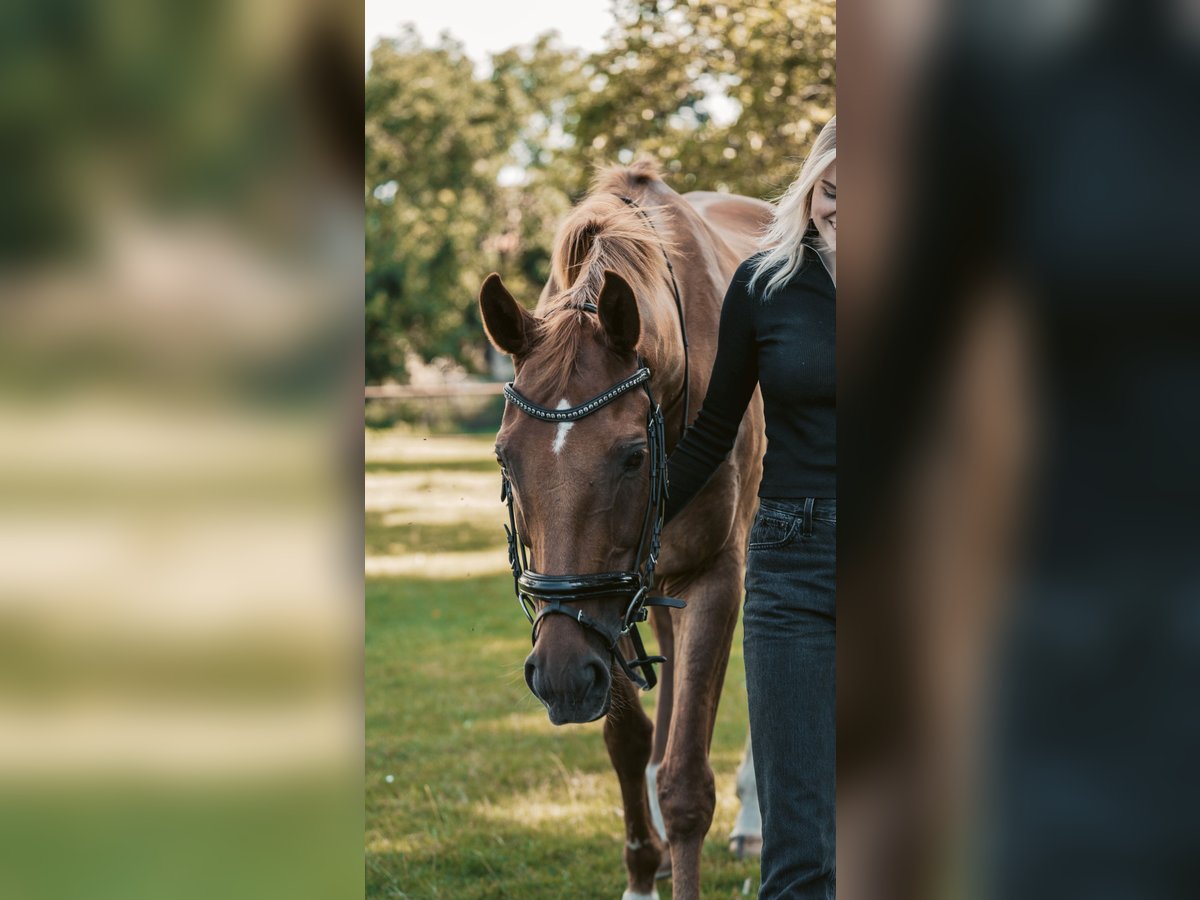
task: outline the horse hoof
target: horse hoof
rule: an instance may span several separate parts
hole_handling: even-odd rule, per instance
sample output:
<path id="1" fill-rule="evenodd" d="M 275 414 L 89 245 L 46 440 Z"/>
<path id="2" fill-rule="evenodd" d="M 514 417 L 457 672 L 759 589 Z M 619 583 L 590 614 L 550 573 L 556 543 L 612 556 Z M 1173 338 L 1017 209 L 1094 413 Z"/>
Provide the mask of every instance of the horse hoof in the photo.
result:
<path id="1" fill-rule="evenodd" d="M 659 900 L 658 892 L 655 890 L 648 894 L 636 892 L 627 889 L 622 896 L 622 900 Z"/>
<path id="2" fill-rule="evenodd" d="M 738 835 L 730 838 L 729 851 L 738 859 L 744 859 L 750 857 L 757 857 L 761 855 L 762 845 L 762 835 Z"/>

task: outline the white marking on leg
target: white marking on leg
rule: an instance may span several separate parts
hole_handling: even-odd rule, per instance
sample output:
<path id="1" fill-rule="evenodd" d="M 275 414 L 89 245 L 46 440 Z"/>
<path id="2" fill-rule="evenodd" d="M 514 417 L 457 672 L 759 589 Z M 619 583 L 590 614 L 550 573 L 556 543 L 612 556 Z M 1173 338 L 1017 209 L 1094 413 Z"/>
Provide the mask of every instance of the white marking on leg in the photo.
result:
<path id="1" fill-rule="evenodd" d="M 575 422 L 567 421 L 558 423 L 552 449 L 556 455 L 560 454 L 564 446 L 566 437 Z M 571 405 L 567 399 L 563 398 L 555 409 L 562 410 L 571 408 Z"/>
<path id="2" fill-rule="evenodd" d="M 635 892 L 627 889 L 622 896 L 622 900 L 659 900 L 659 895 L 656 889 L 648 894 Z"/>
<path id="3" fill-rule="evenodd" d="M 759 807 L 750 736 L 748 737 L 743 757 L 736 776 L 736 793 L 740 803 L 740 808 L 730 835 L 731 839 L 742 837 L 760 840 L 762 832 L 761 812 Z"/>
<path id="4" fill-rule="evenodd" d="M 660 765 L 652 763 L 647 766 L 646 773 L 648 796 L 652 821 L 663 843 L 668 843 L 665 831 L 665 826 L 657 795 L 657 772 Z"/>

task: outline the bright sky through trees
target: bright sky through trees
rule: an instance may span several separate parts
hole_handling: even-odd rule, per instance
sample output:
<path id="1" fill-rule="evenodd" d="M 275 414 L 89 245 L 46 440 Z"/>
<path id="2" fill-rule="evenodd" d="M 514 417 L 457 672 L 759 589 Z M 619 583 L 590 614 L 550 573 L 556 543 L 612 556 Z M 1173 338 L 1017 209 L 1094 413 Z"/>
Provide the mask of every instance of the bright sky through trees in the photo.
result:
<path id="1" fill-rule="evenodd" d="M 529 43 L 536 35 L 549 30 L 558 30 L 565 44 L 591 53 L 603 49 L 605 33 L 614 25 L 610 0 L 522 0 L 516 3 L 498 3 L 493 0 L 437 0 L 422 2 L 414 0 L 365 0 L 365 47 L 368 64 L 371 47 L 381 38 L 396 35 L 406 22 L 413 22 L 425 43 L 435 43 L 441 31 L 447 31 L 465 46 L 467 54 L 478 67 L 486 65 L 488 54 Z"/>

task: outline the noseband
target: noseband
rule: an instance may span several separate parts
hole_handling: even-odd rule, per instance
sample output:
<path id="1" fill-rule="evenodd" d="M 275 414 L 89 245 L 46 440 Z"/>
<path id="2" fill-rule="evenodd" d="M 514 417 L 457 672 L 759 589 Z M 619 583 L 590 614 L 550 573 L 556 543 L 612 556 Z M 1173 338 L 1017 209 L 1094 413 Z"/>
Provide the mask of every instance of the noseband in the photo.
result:
<path id="1" fill-rule="evenodd" d="M 571 617 L 582 627 L 599 635 L 614 659 L 632 682 L 647 691 L 658 683 L 653 664 L 665 662 L 664 656 L 648 656 L 637 626 L 648 618 L 648 606 L 682 608 L 687 604 L 680 599 L 652 594 L 668 491 L 664 420 L 661 407 L 655 400 L 650 387 L 651 372 L 639 354 L 635 373 L 582 404 L 569 409 L 549 409 L 533 403 L 519 393 L 511 382 L 504 385 L 505 398 L 524 414 L 547 422 L 573 422 L 590 415 L 640 385 L 650 403 L 646 423 L 650 464 L 650 488 L 632 571 L 566 575 L 545 575 L 531 570 L 515 521 L 513 488 L 505 473 L 502 477 L 501 499 L 506 503 L 509 523 L 505 528 L 516 596 L 532 628 L 532 640 L 535 644 L 541 624 L 548 615 L 560 614 Z M 601 622 L 570 603 L 588 599 L 620 599 L 625 607 L 618 622 Z M 682 334 L 686 362 L 688 351 L 680 294 L 671 263 L 663 247 L 672 284 Z M 683 429 L 688 424 L 688 370 L 685 363 L 683 414 Z M 621 637 L 628 635 L 634 651 L 634 658 L 626 658 L 618 646 Z M 634 208 L 654 228 L 653 222 L 630 198 L 620 197 L 628 205 Z M 595 304 L 584 303 L 576 308 L 591 313 L 599 313 Z"/>

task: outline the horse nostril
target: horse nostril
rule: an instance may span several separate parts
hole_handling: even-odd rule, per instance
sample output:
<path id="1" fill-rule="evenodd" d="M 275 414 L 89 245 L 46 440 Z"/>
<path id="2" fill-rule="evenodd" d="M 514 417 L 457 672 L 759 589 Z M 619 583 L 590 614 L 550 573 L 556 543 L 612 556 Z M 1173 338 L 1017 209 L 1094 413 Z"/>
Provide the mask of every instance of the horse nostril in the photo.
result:
<path id="1" fill-rule="evenodd" d="M 592 678 L 589 690 L 599 688 L 607 690 L 610 676 L 606 667 L 600 660 L 594 660 L 587 665 Z"/>
<path id="2" fill-rule="evenodd" d="M 536 663 L 530 658 L 526 660 L 524 668 L 524 674 L 527 685 L 532 693 L 538 697 L 537 691 L 534 685 L 534 679 L 536 672 Z"/>

